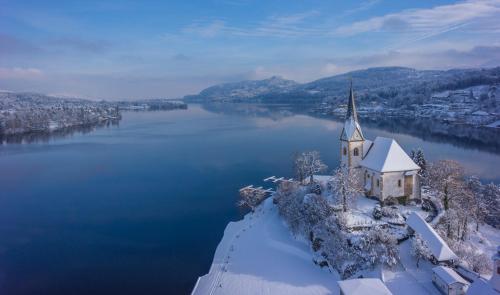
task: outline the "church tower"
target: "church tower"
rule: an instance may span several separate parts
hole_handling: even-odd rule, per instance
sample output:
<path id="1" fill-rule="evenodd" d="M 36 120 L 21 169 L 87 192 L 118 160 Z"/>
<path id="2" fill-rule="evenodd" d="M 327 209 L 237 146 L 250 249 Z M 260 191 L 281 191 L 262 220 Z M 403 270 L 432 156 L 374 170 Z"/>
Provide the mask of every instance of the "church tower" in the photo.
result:
<path id="1" fill-rule="evenodd" d="M 354 168 L 359 166 L 359 162 L 362 160 L 363 150 L 363 144 L 365 139 L 362 133 L 361 128 L 358 121 L 353 90 L 352 81 L 351 79 L 350 91 L 349 95 L 346 118 L 343 129 L 341 133 L 340 139 L 341 157 L 341 165 L 346 166 L 344 167 Z"/>

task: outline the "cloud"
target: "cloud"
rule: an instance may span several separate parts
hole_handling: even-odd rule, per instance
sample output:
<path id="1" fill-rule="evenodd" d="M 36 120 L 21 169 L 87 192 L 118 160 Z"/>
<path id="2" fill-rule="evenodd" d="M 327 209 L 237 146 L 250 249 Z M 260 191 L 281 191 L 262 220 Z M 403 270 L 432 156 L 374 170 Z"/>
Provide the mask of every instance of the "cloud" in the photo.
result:
<path id="1" fill-rule="evenodd" d="M 26 79 L 28 80 L 41 78 L 43 76 L 43 72 L 41 70 L 34 68 L 25 68 L 15 67 L 13 68 L 0 68 L 0 79 Z"/>
<path id="2" fill-rule="evenodd" d="M 209 38 L 221 35 L 228 36 L 251 37 L 289 37 L 312 36 L 317 36 L 326 34 L 326 30 L 317 26 L 310 26 L 306 21 L 320 14 L 318 11 L 312 10 L 307 12 L 285 15 L 277 15 L 271 16 L 262 21 L 254 25 L 242 26 L 238 27 L 229 25 L 224 21 L 220 20 L 215 20 L 208 22 L 196 22 L 184 28 L 181 32 L 196 34 L 202 37 Z"/>
<path id="3" fill-rule="evenodd" d="M 470 0 L 454 4 L 438 6 L 426 9 L 412 9 L 404 10 L 400 12 L 372 18 L 339 27 L 334 31 L 338 34 L 343 35 L 354 35 L 369 32 L 394 32 L 396 33 L 407 32 L 428 33 L 435 30 L 440 30 L 466 23 L 491 18 L 497 18 L 500 12 L 500 1 L 496 0 Z"/>

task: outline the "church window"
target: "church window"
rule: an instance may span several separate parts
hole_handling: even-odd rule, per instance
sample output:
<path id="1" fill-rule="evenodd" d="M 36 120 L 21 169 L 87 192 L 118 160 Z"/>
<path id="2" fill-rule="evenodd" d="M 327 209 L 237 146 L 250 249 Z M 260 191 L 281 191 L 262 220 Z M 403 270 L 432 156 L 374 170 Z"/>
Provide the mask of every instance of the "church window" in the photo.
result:
<path id="1" fill-rule="evenodd" d="M 380 183 L 379 179 L 377 179 L 377 187 L 379 187 Z"/>
<path id="2" fill-rule="evenodd" d="M 343 155 L 346 155 L 347 153 L 347 151 L 345 147 L 343 149 Z"/>
<path id="3" fill-rule="evenodd" d="M 401 187 L 401 180 L 399 178 L 398 183 L 398 187 Z"/>
<path id="4" fill-rule="evenodd" d="M 354 156 L 359 156 L 359 152 L 358 148 L 354 148 L 353 152 Z"/>

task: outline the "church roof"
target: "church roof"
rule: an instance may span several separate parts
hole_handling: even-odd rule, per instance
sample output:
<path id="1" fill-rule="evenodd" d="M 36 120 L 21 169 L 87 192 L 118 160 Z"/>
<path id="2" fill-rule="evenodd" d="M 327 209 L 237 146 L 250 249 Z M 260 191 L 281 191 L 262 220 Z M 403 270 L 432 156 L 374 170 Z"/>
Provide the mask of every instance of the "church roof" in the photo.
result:
<path id="1" fill-rule="evenodd" d="M 364 138 L 359 123 L 351 117 L 347 119 L 346 119 L 341 135 L 341 139 L 344 140 L 348 141 L 355 140 L 363 140 Z"/>
<path id="2" fill-rule="evenodd" d="M 356 122 L 358 121 L 356 108 L 355 103 L 354 94 L 353 89 L 352 80 L 351 80 L 349 96 L 348 103 L 347 111 L 346 116 L 346 120 L 352 117 Z"/>
<path id="3" fill-rule="evenodd" d="M 408 171 L 409 170 L 418 170 L 421 168 L 416 164 L 412 160 L 395 140 L 391 138 L 377 137 L 369 149 L 366 155 L 360 163 L 360 165 L 375 171 L 382 172 Z"/>

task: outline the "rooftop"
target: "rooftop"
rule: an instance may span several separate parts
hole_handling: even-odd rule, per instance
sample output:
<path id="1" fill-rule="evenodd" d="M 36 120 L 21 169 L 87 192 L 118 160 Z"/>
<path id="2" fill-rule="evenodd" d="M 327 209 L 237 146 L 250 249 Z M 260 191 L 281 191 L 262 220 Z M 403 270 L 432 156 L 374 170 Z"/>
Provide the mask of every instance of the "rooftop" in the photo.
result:
<path id="1" fill-rule="evenodd" d="M 468 286 L 468 282 L 466 281 L 452 269 L 442 266 L 438 266 L 434 268 L 433 267 L 433 272 L 437 275 L 444 281 L 448 284 L 452 284 L 458 282 Z"/>
<path id="2" fill-rule="evenodd" d="M 382 137 L 376 137 L 367 154 L 361 162 L 360 165 L 367 168 L 380 172 L 393 172 L 398 171 L 419 170 L 420 168 L 408 155 L 394 139 Z"/>
<path id="3" fill-rule="evenodd" d="M 362 295 L 366 294 L 375 295 L 393 295 L 390 291 L 386 286 L 380 279 L 374 278 L 364 278 L 360 279 L 355 279 L 340 281 L 337 282 L 343 294 L 348 295 Z"/>
<path id="4" fill-rule="evenodd" d="M 409 226 L 422 237 L 432 254 L 438 261 L 444 261 L 453 260 L 457 258 L 454 252 L 450 249 L 446 243 L 439 235 L 421 216 L 414 212 L 412 212 L 406 221 L 407 225 Z"/>

